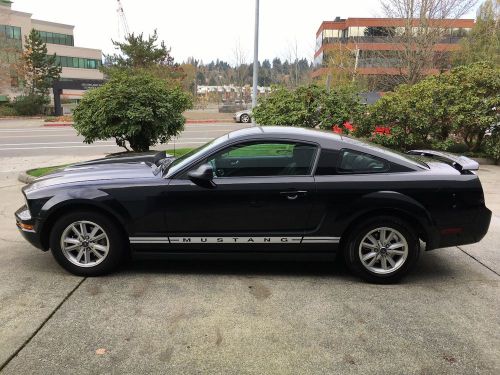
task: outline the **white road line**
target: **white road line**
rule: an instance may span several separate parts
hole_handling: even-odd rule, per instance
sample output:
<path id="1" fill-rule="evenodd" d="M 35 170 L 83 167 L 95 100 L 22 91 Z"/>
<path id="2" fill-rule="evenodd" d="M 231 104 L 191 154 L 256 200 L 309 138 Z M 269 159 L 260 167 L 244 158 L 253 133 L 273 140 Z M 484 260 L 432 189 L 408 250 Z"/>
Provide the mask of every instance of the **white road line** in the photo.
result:
<path id="1" fill-rule="evenodd" d="M 4 148 L 0 148 L 0 151 L 19 150 L 28 150 L 51 149 L 59 149 L 84 148 L 107 147 L 119 147 L 115 144 L 95 145 L 91 144 L 89 145 L 85 145 L 63 146 L 50 146 L 30 147 Z M 175 144 L 175 146 L 186 145 L 204 144 L 207 142 L 180 142 Z M 165 146 L 173 146 L 174 144 L 169 143 Z"/>
<path id="2" fill-rule="evenodd" d="M 48 142 L 26 143 L 16 143 L 4 144 L 0 143 L 0 147 L 5 146 L 24 146 L 47 145 L 59 145 L 68 144 L 81 144 L 84 142 L 80 141 L 64 141 L 62 142 Z M 197 141 L 203 141 L 207 142 L 213 138 L 182 138 L 180 142 L 184 142 L 192 140 Z M 106 143 L 114 145 L 116 145 L 116 143 L 112 140 L 108 140 L 104 141 L 97 141 L 93 143 Z"/>

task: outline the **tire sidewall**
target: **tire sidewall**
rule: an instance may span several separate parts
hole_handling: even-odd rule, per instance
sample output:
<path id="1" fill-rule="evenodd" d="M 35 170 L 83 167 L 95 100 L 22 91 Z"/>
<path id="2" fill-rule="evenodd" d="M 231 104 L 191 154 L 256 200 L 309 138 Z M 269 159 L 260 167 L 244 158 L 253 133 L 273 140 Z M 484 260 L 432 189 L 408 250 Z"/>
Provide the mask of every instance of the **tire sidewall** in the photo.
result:
<path id="1" fill-rule="evenodd" d="M 54 257 L 59 264 L 68 271 L 79 276 L 97 276 L 104 275 L 111 272 L 118 267 L 124 258 L 125 250 L 124 241 L 117 225 L 111 220 L 105 216 L 99 213 L 90 211 L 82 211 L 65 215 L 58 220 L 52 228 L 50 235 L 50 248 Z M 109 242 L 109 250 L 105 259 L 100 263 L 92 267 L 80 267 L 70 262 L 65 256 L 62 251 L 60 242 L 63 231 L 72 223 L 83 220 L 93 222 L 97 224 L 106 232 Z"/>
<path id="2" fill-rule="evenodd" d="M 344 251 L 344 256 L 347 264 L 351 271 L 365 280 L 374 283 L 391 283 L 396 282 L 408 274 L 415 265 L 419 257 L 420 251 L 420 243 L 418 237 L 407 223 L 399 218 L 382 216 L 370 219 L 363 222 L 356 226 L 351 233 Z M 387 227 L 395 229 L 403 235 L 408 243 L 408 256 L 405 262 L 400 268 L 393 272 L 388 274 L 379 274 L 371 272 L 363 265 L 359 256 L 359 246 L 361 241 L 368 232 L 381 227 Z"/>

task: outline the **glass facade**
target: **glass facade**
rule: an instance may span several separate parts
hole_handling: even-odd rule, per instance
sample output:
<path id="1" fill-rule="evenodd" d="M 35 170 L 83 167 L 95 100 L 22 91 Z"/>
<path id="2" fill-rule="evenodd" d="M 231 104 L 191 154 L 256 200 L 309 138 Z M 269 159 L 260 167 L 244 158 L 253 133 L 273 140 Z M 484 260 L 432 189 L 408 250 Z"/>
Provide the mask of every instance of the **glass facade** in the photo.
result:
<path id="1" fill-rule="evenodd" d="M 13 47 L 18 49 L 22 49 L 22 40 L 21 29 L 22 28 L 13 26 L 5 25 L 0 25 L 0 40 L 1 38 L 4 42 L 7 41 L 8 43 L 8 47 Z"/>
<path id="2" fill-rule="evenodd" d="M 50 44 L 57 44 L 61 45 L 74 46 L 74 39 L 72 35 L 62 34 L 56 33 L 37 30 L 41 37 L 44 42 Z"/>
<path id="3" fill-rule="evenodd" d="M 62 67 L 76 68 L 85 69 L 99 69 L 102 64 L 101 60 L 94 59 L 82 58 L 62 56 L 56 56 L 56 63 Z"/>

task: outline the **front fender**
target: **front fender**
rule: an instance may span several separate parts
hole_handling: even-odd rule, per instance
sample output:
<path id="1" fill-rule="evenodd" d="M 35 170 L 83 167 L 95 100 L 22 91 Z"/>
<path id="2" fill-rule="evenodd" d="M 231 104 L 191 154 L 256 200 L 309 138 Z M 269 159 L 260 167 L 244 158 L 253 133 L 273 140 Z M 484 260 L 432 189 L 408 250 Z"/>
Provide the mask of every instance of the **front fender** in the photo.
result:
<path id="1" fill-rule="evenodd" d="M 43 223 L 46 223 L 53 214 L 64 209 L 77 206 L 93 208 L 108 213 L 117 220 L 124 226 L 129 221 L 130 216 L 127 210 L 109 194 L 96 188 L 86 188 L 82 189 L 74 189 L 62 191 L 52 197 L 43 204 L 38 214 L 38 218 L 43 228 Z"/>

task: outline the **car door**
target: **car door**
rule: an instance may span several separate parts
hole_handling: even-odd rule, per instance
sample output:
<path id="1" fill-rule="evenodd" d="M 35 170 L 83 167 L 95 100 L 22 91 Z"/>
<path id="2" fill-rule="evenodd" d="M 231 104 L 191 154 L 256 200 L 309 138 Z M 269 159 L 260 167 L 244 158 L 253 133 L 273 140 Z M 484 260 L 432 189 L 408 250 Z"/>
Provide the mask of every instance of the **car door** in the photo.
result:
<path id="1" fill-rule="evenodd" d="M 178 176 L 173 177 L 170 183 L 167 196 L 167 228 L 170 236 L 208 237 L 212 239 L 229 238 L 234 236 L 279 238 L 280 241 L 297 240 L 305 231 L 312 205 L 312 199 L 315 192 L 315 184 L 312 171 L 318 151 L 316 145 L 302 142 L 290 141 L 268 141 L 258 141 L 242 142 L 223 149 L 194 164 Z M 187 172 L 206 162 L 213 166 L 215 188 L 202 188 L 188 179 Z"/>

